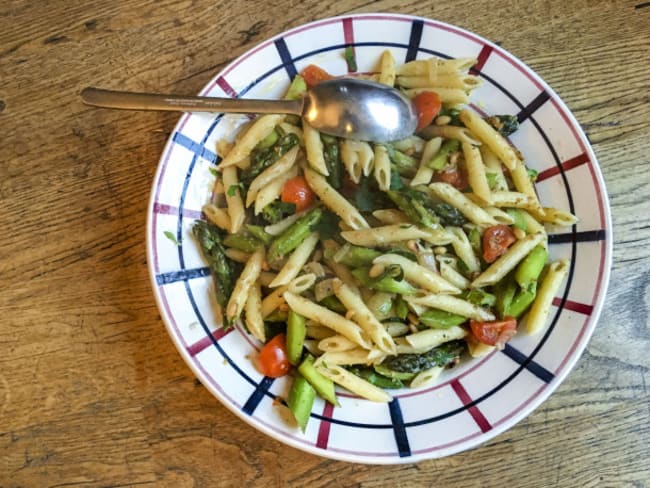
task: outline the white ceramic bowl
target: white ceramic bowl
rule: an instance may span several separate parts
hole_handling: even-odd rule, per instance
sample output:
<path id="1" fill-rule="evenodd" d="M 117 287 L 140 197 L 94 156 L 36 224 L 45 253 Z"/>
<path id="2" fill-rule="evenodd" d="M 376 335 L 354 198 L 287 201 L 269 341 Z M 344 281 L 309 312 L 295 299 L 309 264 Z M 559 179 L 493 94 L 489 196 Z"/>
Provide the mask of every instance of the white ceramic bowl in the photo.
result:
<path id="1" fill-rule="evenodd" d="M 444 456 L 477 446 L 501 433 L 532 412 L 555 390 L 577 361 L 594 329 L 604 300 L 611 262 L 611 224 L 607 196 L 596 158 L 578 123 L 553 90 L 523 63 L 494 44 L 470 32 L 429 19 L 393 14 L 366 14 L 325 19 L 292 29 L 262 43 L 230 64 L 202 90 L 201 95 L 280 98 L 293 75 L 312 62 L 337 75 L 348 72 L 343 54 L 346 46 L 353 46 L 359 71 L 372 71 L 382 51 L 389 48 L 398 62 L 435 55 L 443 58 L 478 57 L 476 70 L 485 83 L 472 94 L 473 107 L 490 114 L 519 114 L 521 128 L 510 138 L 525 156 L 527 164 L 539 171 L 538 193 L 543 204 L 569 210 L 581 218 L 578 225 L 549 236 L 551 257 L 571 259 L 569 278 L 557 295 L 548 328 L 538 336 L 517 335 L 504 350 L 478 360 L 469 360 L 446 373 L 435 387 L 397 391 L 391 404 L 376 404 L 342 393 L 340 407 L 335 408 L 317 399 L 305 434 L 287 422 L 287 410 L 273 399 L 287 394 L 287 380 L 263 378 L 249 359 L 259 345 L 240 328 L 223 332 L 215 315 L 211 278 L 191 233 L 192 222 L 201 217 L 200 207 L 208 200 L 214 179 L 211 170 L 217 161 L 216 140 L 230 137 L 245 117 L 187 113 L 181 117 L 163 152 L 153 184 L 148 212 L 147 251 L 153 289 L 165 326 L 181 355 L 202 383 L 229 409 L 256 429 L 298 449 L 330 458 L 361 463 L 403 463 Z"/>

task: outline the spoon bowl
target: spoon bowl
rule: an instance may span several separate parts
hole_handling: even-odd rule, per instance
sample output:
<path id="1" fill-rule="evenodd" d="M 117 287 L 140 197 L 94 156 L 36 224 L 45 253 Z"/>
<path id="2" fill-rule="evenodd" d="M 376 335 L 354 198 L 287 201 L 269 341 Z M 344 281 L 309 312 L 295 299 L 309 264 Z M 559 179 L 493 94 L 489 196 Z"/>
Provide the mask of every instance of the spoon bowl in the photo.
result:
<path id="1" fill-rule="evenodd" d="M 277 113 L 302 116 L 314 128 L 324 133 L 345 138 L 376 142 L 388 142 L 402 139 L 414 133 L 417 123 L 417 116 L 410 100 L 399 91 L 386 85 L 353 78 L 339 78 L 320 83 L 309 90 L 303 98 L 298 100 L 266 100 L 170 95 L 116 91 L 87 87 L 81 93 L 82 101 L 88 105 L 113 109 L 232 113 Z"/>

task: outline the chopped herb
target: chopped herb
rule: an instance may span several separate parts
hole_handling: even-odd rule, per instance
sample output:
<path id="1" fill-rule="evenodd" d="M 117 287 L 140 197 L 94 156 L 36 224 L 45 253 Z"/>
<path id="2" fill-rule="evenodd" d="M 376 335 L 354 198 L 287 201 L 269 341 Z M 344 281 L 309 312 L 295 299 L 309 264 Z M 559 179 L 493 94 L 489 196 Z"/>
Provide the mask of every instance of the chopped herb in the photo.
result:
<path id="1" fill-rule="evenodd" d="M 505 137 L 509 136 L 516 131 L 519 127 L 519 122 L 516 115 L 496 115 L 489 117 L 484 118 L 488 123 Z"/>
<path id="2" fill-rule="evenodd" d="M 180 245 L 175 235 L 175 234 L 170 231 L 164 231 L 164 235 L 172 242 L 176 245 Z"/>
<path id="3" fill-rule="evenodd" d="M 219 179 L 221 175 L 219 171 L 215 168 L 214 167 L 210 167 L 208 170 L 215 178 Z"/>
<path id="4" fill-rule="evenodd" d="M 237 191 L 238 190 L 242 191 L 243 187 L 243 185 L 240 181 L 239 183 L 231 185 L 229 187 L 227 190 L 227 195 L 231 197 L 234 197 Z"/>
<path id="5" fill-rule="evenodd" d="M 537 170 L 530 168 L 526 167 L 529 178 L 530 179 L 532 183 L 536 182 L 538 175 L 539 174 Z"/>
<path id="6" fill-rule="evenodd" d="M 340 234 L 339 224 L 340 218 L 335 214 L 325 209 L 321 218 L 316 224 L 311 226 L 311 230 L 319 232 L 320 238 L 322 240 L 332 239 Z"/>
<path id="7" fill-rule="evenodd" d="M 384 193 L 379 190 L 374 179 L 370 177 L 362 177 L 358 189 L 354 194 L 354 198 L 357 209 L 362 212 L 371 212 L 379 209 L 386 208 L 386 200 L 384 197 Z"/>

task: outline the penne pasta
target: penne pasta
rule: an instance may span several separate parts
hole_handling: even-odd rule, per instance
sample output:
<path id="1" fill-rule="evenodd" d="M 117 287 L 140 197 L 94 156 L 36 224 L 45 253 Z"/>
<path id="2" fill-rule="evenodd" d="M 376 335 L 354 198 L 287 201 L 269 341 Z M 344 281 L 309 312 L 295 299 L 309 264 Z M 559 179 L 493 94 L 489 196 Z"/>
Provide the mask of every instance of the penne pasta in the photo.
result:
<path id="1" fill-rule="evenodd" d="M 438 152 L 442 144 L 442 137 L 434 137 L 427 141 L 423 149 L 419 167 L 414 178 L 410 181 L 410 186 L 426 185 L 430 183 L 434 172 L 434 169 L 427 167 L 429 163 Z"/>
<path id="2" fill-rule="evenodd" d="M 432 86 L 417 88 L 412 88 L 403 90 L 404 94 L 411 98 L 412 98 L 423 92 L 433 91 L 437 93 L 443 104 L 448 105 L 460 105 L 469 103 L 469 96 L 464 90 L 457 88 L 451 88 Z"/>
<path id="3" fill-rule="evenodd" d="M 334 292 L 341 302 L 348 310 L 353 312 L 351 319 L 361 327 L 372 340 L 379 349 L 390 354 L 395 354 L 395 345 L 391 337 L 383 326 L 371 312 L 362 300 L 360 296 L 356 294 L 346 285 L 341 280 L 335 279 L 333 283 Z"/>
<path id="4" fill-rule="evenodd" d="M 319 173 L 323 175 L 329 175 L 325 161 L 323 144 L 319 132 L 303 119 L 303 136 L 307 160 L 312 168 Z"/>
<path id="5" fill-rule="evenodd" d="M 379 75 L 378 82 L 392 87 L 395 84 L 396 74 L 395 60 L 390 50 L 384 50 L 381 56 L 380 61 L 380 71 Z"/>
<path id="6" fill-rule="evenodd" d="M 317 366 L 317 370 L 324 376 L 330 379 L 335 383 L 364 398 L 372 401 L 381 402 L 388 402 L 393 399 L 388 393 L 355 375 L 338 365 L 321 363 Z"/>
<path id="7" fill-rule="evenodd" d="M 431 295 L 413 296 L 405 296 L 405 300 L 411 303 L 425 306 L 448 312 L 481 321 L 490 321 L 495 319 L 494 314 L 487 310 L 481 307 L 463 299 L 448 295 L 441 295 L 429 294 Z"/>
<path id="8" fill-rule="evenodd" d="M 219 165 L 219 169 L 223 170 L 234 165 L 248 156 L 255 146 L 272 132 L 278 123 L 284 119 L 285 115 L 271 114 L 266 114 L 256 119 L 245 132 L 241 138 L 237 140 L 232 148 L 228 152 Z"/>
<path id="9" fill-rule="evenodd" d="M 378 144 L 374 146 L 374 175 L 380 190 L 387 191 L 390 189 L 391 173 L 391 163 L 385 146 Z"/>
<path id="10" fill-rule="evenodd" d="M 457 287 L 448 282 L 438 274 L 400 255 L 394 254 L 385 254 L 374 259 L 372 264 L 381 264 L 386 265 L 397 264 L 403 270 L 405 278 L 412 283 L 434 293 L 451 294 L 457 294 L 461 292 Z"/>
<path id="11" fill-rule="evenodd" d="M 247 300 L 249 292 L 254 285 L 261 271 L 263 262 L 265 255 L 265 251 L 263 247 L 252 254 L 241 273 L 236 282 L 226 308 L 226 316 L 231 322 L 238 318 L 242 311 Z"/>
<path id="12" fill-rule="evenodd" d="M 404 338 L 410 346 L 417 350 L 428 350 L 450 341 L 464 338 L 467 334 L 467 331 L 462 327 L 458 326 L 454 326 L 447 329 L 429 329 L 404 336 Z"/>
<path id="13" fill-rule="evenodd" d="M 244 307 L 245 315 L 245 320 L 246 326 L 252 335 L 263 344 L 266 340 L 264 321 L 261 312 L 261 294 L 260 283 L 258 282 L 251 287 Z"/>
<path id="14" fill-rule="evenodd" d="M 208 203 L 202 207 L 202 211 L 210 222 L 214 224 L 223 230 L 230 231 L 231 225 L 230 218 L 227 209 L 219 208 L 212 204 Z"/>
<path id="15" fill-rule="evenodd" d="M 420 388 L 424 387 L 429 386 L 435 383 L 444 370 L 444 367 L 435 366 L 418 373 L 410 382 L 408 387 L 415 388 Z"/>
<path id="16" fill-rule="evenodd" d="M 370 349 L 371 345 L 370 341 L 364 331 L 355 323 L 334 312 L 303 297 L 287 291 L 282 295 L 291 309 L 295 312 L 330 328 L 337 333 L 346 337 L 352 341 L 366 349 Z"/>
<path id="17" fill-rule="evenodd" d="M 322 339 L 318 342 L 318 348 L 325 353 L 332 352 L 350 351 L 358 347 L 357 344 L 351 341 L 345 337 L 340 335 L 333 335 Z"/>
<path id="18" fill-rule="evenodd" d="M 503 278 L 536 246 L 541 243 L 545 237 L 544 233 L 528 235 L 514 243 L 508 250 L 495 261 L 472 282 L 471 286 L 476 288 L 493 285 Z"/>
<path id="19" fill-rule="evenodd" d="M 286 183 L 290 179 L 294 177 L 298 174 L 298 168 L 294 166 L 289 170 L 272 180 L 265 186 L 260 189 L 254 200 L 254 214 L 259 215 L 265 207 L 280 197 Z"/>
<path id="20" fill-rule="evenodd" d="M 512 171 L 519 162 L 519 157 L 515 151 L 503 136 L 477 114 L 470 110 L 464 109 L 460 111 L 459 118 L 472 133 L 483 143 L 488 146 L 493 153 L 499 158 L 508 169 Z"/>
<path id="21" fill-rule="evenodd" d="M 537 334 L 543 329 L 547 322 L 553 300 L 569 270 L 569 263 L 567 259 L 553 262 L 549 265 L 547 273 L 542 281 L 537 295 L 531 307 L 526 319 L 526 329 L 528 334 Z"/>
<path id="22" fill-rule="evenodd" d="M 238 232 L 244 223 L 245 217 L 244 206 L 239 187 L 239 181 L 237 172 L 237 168 L 233 166 L 230 166 L 222 170 L 222 178 L 224 186 L 227 189 L 225 194 L 226 198 L 228 213 L 230 221 L 230 232 L 234 234 Z"/>
<path id="23" fill-rule="evenodd" d="M 480 146 L 481 142 L 477 139 L 474 136 L 467 128 L 463 127 L 448 125 L 439 126 L 435 125 L 430 125 L 419 133 L 423 136 L 428 139 L 439 137 L 446 139 L 456 139 L 462 143 L 466 143 L 475 146 Z"/>
<path id="24" fill-rule="evenodd" d="M 458 209 L 467 219 L 479 226 L 484 227 L 496 225 L 497 221 L 478 205 L 474 203 L 465 195 L 448 183 L 431 183 L 428 187 L 435 196 Z"/>
<path id="25" fill-rule="evenodd" d="M 490 190 L 501 191 L 508 190 L 508 185 L 503 172 L 502 164 L 494 153 L 490 149 L 487 145 L 481 145 L 479 149 L 484 165 L 485 165 L 486 177 L 491 174 L 494 182 L 493 186 Z"/>
<path id="26" fill-rule="evenodd" d="M 410 224 L 411 222 L 408 216 L 401 211 L 397 209 L 387 209 L 383 210 L 377 210 L 372 213 L 373 216 L 383 224 L 387 225 L 398 224 Z"/>
<path id="27" fill-rule="evenodd" d="M 579 220 L 576 216 L 570 213 L 556 208 L 548 207 L 543 207 L 544 214 L 541 217 L 542 222 L 560 226 L 571 226 L 577 223 Z"/>
<path id="28" fill-rule="evenodd" d="M 483 204 L 490 205 L 492 200 L 491 193 L 486 175 L 485 167 L 478 147 L 463 141 L 461 146 L 465 161 L 465 167 L 467 171 L 469 185 L 475 195 L 481 199 Z"/>
<path id="29" fill-rule="evenodd" d="M 314 250 L 318 242 L 319 236 L 318 232 L 313 232 L 294 250 L 289 258 L 278 273 L 274 280 L 268 285 L 272 288 L 288 284 L 296 277 L 297 277 L 303 267 L 307 262 L 310 256 Z"/>
<path id="30" fill-rule="evenodd" d="M 247 192 L 246 207 L 249 207 L 254 201 L 259 191 L 275 179 L 287 173 L 295 163 L 300 147 L 296 145 L 288 151 L 274 163 L 267 168 L 252 181 Z"/>
<path id="31" fill-rule="evenodd" d="M 309 185 L 327 207 L 335 213 L 352 229 L 359 229 L 368 228 L 369 225 L 357 209 L 332 187 L 328 184 L 324 177 L 314 171 L 306 168 L 304 174 Z"/>

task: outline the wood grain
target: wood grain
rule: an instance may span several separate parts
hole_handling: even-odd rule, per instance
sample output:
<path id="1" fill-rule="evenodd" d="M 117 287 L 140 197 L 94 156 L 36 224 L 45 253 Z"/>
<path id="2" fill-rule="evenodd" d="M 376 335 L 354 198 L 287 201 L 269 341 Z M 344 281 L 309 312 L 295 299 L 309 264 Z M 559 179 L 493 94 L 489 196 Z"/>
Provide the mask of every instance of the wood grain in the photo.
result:
<path id="1" fill-rule="evenodd" d="M 77 2 L 16 0 L 0 3 L 0 224 L 4 234 L 0 242 L 0 487 L 84 486 L 244 486 L 349 487 L 486 486 L 649 487 L 648 457 L 650 442 L 650 319 L 650 99 L 650 7 L 648 2 L 595 0 L 532 0 L 528 2 L 351 0 L 337 2 L 260 0 L 234 3 L 221 0 Z M 196 93 L 224 65 L 260 41 L 298 24 L 332 15 L 381 11 L 423 15 L 463 27 L 497 42 L 536 70 L 566 102 L 586 131 L 599 158 L 611 201 L 615 243 L 611 283 L 600 323 L 585 353 L 561 387 L 534 414 L 480 448 L 440 460 L 386 467 L 346 464 L 301 453 L 257 432 L 232 415 L 197 382 L 170 342 L 154 303 L 147 273 L 144 244 L 146 204 L 157 160 L 178 116 L 173 114 L 117 112 L 87 108 L 80 103 L 78 93 L 87 84 L 121 89 Z"/>

